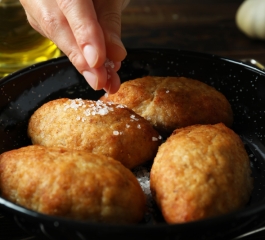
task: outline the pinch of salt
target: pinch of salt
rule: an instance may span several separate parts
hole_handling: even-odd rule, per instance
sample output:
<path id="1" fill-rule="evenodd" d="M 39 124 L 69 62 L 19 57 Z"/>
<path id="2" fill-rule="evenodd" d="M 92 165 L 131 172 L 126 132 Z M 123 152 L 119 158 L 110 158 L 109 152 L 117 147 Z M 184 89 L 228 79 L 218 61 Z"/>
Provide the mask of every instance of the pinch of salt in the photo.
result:
<path id="1" fill-rule="evenodd" d="M 115 66 L 113 61 L 112 61 L 107 58 L 104 65 L 105 65 L 106 69 L 107 67 L 114 68 Z"/>

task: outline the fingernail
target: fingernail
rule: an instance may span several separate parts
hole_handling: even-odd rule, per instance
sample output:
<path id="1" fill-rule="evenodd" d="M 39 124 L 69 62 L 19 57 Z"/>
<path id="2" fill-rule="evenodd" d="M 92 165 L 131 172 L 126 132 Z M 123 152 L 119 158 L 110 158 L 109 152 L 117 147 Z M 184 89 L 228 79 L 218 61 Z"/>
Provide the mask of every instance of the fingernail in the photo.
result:
<path id="1" fill-rule="evenodd" d="M 94 47 L 90 45 L 86 45 L 83 50 L 84 56 L 90 68 L 92 68 L 96 65 L 98 58 L 98 54 Z"/>
<path id="2" fill-rule="evenodd" d="M 84 77 L 90 86 L 95 90 L 97 90 L 98 83 L 98 79 L 96 75 L 88 71 L 84 71 L 83 74 Z"/>
<path id="3" fill-rule="evenodd" d="M 121 48 L 126 52 L 126 50 L 121 40 L 117 35 L 113 34 L 111 34 L 111 42 L 116 45 L 120 47 Z"/>

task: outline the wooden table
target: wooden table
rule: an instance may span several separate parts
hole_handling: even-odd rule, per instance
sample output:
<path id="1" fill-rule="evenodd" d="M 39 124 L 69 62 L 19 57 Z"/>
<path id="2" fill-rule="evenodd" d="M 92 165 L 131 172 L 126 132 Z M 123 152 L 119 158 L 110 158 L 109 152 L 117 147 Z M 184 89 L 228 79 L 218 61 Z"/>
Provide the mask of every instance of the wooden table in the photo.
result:
<path id="1" fill-rule="evenodd" d="M 240 0 L 203 0 L 199 1 L 193 0 L 131 0 L 131 2 L 124 12 L 122 19 L 122 38 L 124 43 L 127 48 L 174 48 L 193 51 L 208 53 L 235 59 L 253 58 L 265 64 L 265 41 L 251 39 L 246 36 L 236 27 L 235 20 L 235 13 L 242 1 Z M 21 240 L 38 239 L 22 231 L 13 220 L 3 216 L 0 214 L 0 240 Z M 258 240 L 265 239 L 265 230 L 241 239 L 243 240 Z"/>
<path id="2" fill-rule="evenodd" d="M 186 50 L 209 53 L 235 59 L 253 58 L 265 64 L 265 41 L 250 39 L 237 28 L 235 21 L 235 15 L 238 8 L 243 1 L 241 0 L 203 0 L 199 1 L 193 0 L 131 0 L 131 2 L 124 12 L 122 19 L 122 38 L 126 47 L 134 48 L 151 47 L 176 48 Z"/>

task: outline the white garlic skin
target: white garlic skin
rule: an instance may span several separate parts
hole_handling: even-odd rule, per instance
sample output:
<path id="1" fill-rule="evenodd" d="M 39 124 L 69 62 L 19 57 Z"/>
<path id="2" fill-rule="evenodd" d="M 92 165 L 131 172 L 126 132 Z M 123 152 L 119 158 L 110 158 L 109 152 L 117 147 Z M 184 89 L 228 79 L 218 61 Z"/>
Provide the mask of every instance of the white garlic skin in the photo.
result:
<path id="1" fill-rule="evenodd" d="M 236 16 L 236 23 L 239 29 L 243 32 L 248 36 L 252 38 L 261 39 L 265 40 L 265 0 L 245 0 L 240 6 L 237 11 Z"/>

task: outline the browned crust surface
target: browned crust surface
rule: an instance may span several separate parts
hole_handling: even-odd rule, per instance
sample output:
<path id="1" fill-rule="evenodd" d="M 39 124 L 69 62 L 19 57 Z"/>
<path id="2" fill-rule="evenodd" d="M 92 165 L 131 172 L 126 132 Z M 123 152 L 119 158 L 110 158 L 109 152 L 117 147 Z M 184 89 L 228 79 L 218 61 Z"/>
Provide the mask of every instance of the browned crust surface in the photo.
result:
<path id="1" fill-rule="evenodd" d="M 149 76 L 124 82 L 116 94 L 101 97 L 102 101 L 110 101 L 123 104 L 132 109 L 137 113 L 150 121 L 155 128 L 163 135 L 171 134 L 174 129 L 196 124 L 213 124 L 222 122 L 229 127 L 232 125 L 233 119 L 233 115 L 231 107 L 225 96 L 214 88 L 202 82 L 193 79 L 182 77 L 154 77 Z"/>
<path id="2" fill-rule="evenodd" d="M 140 221 L 144 215 L 145 207 L 145 196 L 137 180 L 133 174 L 119 162 L 105 156 L 89 153 L 84 151 L 68 150 L 60 148 L 48 148 L 41 146 L 34 145 L 3 153 L 0 157 L 0 187 L 2 196 L 13 202 L 33 210 L 47 214 L 66 217 L 73 219 L 113 223 L 134 223 Z"/>
<path id="3" fill-rule="evenodd" d="M 155 199 L 162 212 L 165 219 L 168 223 L 179 223 L 197 220 L 227 213 L 242 208 L 249 200 L 253 185 L 251 176 L 250 161 L 240 137 L 222 123 L 214 125 L 200 125 L 192 126 L 177 130 L 160 147 L 151 170 L 150 179 L 151 189 Z"/>
<path id="4" fill-rule="evenodd" d="M 28 132 L 33 144 L 37 144 L 47 146 L 58 146 L 72 149 L 83 150 L 90 152 L 103 154 L 119 161 L 129 168 L 132 168 L 154 158 L 160 143 L 158 132 L 152 126 L 148 121 L 141 117 L 131 110 L 120 105 L 114 104 L 106 104 L 99 101 L 95 101 L 76 99 L 72 100 L 65 98 L 49 101 L 34 112 L 29 121 Z"/>

